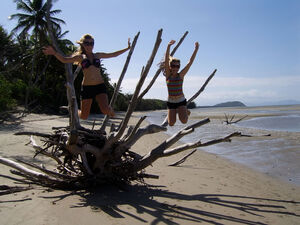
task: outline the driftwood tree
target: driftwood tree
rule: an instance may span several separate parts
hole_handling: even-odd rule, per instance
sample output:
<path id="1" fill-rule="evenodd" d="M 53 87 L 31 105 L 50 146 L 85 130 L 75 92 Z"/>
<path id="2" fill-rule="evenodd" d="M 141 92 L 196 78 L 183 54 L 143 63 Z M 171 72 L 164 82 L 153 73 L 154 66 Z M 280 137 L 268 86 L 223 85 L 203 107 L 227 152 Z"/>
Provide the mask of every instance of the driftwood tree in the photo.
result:
<path id="1" fill-rule="evenodd" d="M 247 117 L 249 116 L 247 115 L 246 115 L 238 119 L 234 120 L 235 116 L 236 115 L 232 115 L 229 119 L 229 115 L 225 114 L 224 113 L 225 117 L 225 119 L 226 120 L 222 121 L 228 125 L 240 122 L 241 121 Z"/>
<path id="2" fill-rule="evenodd" d="M 133 180 L 138 180 L 143 181 L 144 178 L 159 178 L 155 175 L 147 174 L 145 169 L 155 161 L 163 157 L 167 157 L 189 149 L 206 146 L 228 141 L 234 136 L 239 136 L 241 133 L 233 133 L 223 138 L 217 139 L 203 143 L 200 140 L 194 143 L 185 144 L 172 148 L 172 146 L 184 136 L 189 134 L 197 128 L 210 122 L 209 118 L 197 122 L 180 130 L 162 143 L 155 147 L 147 155 L 141 155 L 131 150 L 132 146 L 141 138 L 147 135 L 167 130 L 167 123 L 163 121 L 162 125 L 150 124 L 144 127 L 139 127 L 146 116 L 141 117 L 135 126 L 128 126 L 128 123 L 137 104 L 152 86 L 161 71 L 158 69 L 151 82 L 140 95 L 141 89 L 152 65 L 154 59 L 161 42 L 162 30 L 159 30 L 156 39 L 152 52 L 146 65 L 142 68 L 139 81 L 136 86 L 134 93 L 128 106 L 127 111 L 119 126 L 112 124 L 110 128 L 106 128 L 110 117 L 105 117 L 99 130 L 92 130 L 82 127 L 79 120 L 77 112 L 78 109 L 73 81 L 76 74 L 80 70 L 80 66 L 73 74 L 71 65 L 66 64 L 67 95 L 69 106 L 69 125 L 62 128 L 53 128 L 53 133 L 49 134 L 34 132 L 20 132 L 15 135 L 30 135 L 30 141 L 37 155 L 41 154 L 49 157 L 54 160 L 57 165 L 56 171 L 52 170 L 26 162 L 21 162 L 28 167 L 23 166 L 20 162 L 16 162 L 9 159 L 0 157 L 0 163 L 4 164 L 10 167 L 14 168 L 13 173 L 23 177 L 21 181 L 25 183 L 29 182 L 33 182 L 41 185 L 60 188 L 85 188 L 91 185 L 96 185 L 105 182 L 129 182 Z M 110 103 L 113 106 L 139 36 L 139 32 L 134 39 L 126 61 Z M 187 101 L 190 102 L 196 98 L 205 88 L 214 75 L 216 71 L 215 69 L 200 89 Z M 53 44 L 58 52 L 62 53 L 56 42 L 50 24 L 48 24 L 49 34 Z M 173 55 L 184 39 L 187 34 L 187 31 L 178 43 L 171 54 Z M 40 147 L 32 136 L 40 137 L 44 145 Z M 48 11 L 51 6 L 51 1 L 48 0 Z M 110 130 L 105 134 L 101 131 Z"/>

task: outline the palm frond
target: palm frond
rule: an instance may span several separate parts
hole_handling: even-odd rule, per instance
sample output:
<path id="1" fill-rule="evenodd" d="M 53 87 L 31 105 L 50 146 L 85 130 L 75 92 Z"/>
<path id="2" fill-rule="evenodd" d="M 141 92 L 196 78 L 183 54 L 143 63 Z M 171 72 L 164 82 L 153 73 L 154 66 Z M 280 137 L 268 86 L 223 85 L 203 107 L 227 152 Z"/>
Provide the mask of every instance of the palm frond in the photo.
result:
<path id="1" fill-rule="evenodd" d="M 27 3 L 26 5 L 26 3 L 22 1 L 18 1 L 17 5 L 17 9 L 25 12 L 32 13 L 33 10 L 30 6 L 30 0 L 28 5 Z"/>

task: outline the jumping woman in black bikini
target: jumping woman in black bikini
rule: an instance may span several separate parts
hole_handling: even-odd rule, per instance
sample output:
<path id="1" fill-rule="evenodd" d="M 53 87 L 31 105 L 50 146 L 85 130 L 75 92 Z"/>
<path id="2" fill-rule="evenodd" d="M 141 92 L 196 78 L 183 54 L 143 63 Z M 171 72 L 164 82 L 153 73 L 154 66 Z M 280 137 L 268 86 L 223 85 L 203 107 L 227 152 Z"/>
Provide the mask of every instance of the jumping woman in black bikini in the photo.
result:
<path id="1" fill-rule="evenodd" d="M 128 39 L 128 47 L 124 49 L 115 52 L 109 53 L 103 53 L 101 52 L 93 53 L 94 39 L 90 34 L 86 34 L 77 42 L 80 46 L 78 52 L 71 56 L 67 57 L 63 56 L 57 52 L 50 46 L 45 47 L 43 50 L 44 54 L 49 55 L 54 55 L 57 59 L 63 63 L 76 63 L 81 64 L 83 71 L 84 76 L 82 81 L 81 102 L 81 110 L 78 111 L 80 119 L 87 119 L 89 115 L 94 96 L 100 108 L 102 113 L 113 117 L 115 114 L 113 110 L 109 105 L 107 92 L 102 75 L 100 69 L 100 59 L 105 58 L 109 58 L 116 57 L 120 55 L 130 49 L 130 39 Z"/>

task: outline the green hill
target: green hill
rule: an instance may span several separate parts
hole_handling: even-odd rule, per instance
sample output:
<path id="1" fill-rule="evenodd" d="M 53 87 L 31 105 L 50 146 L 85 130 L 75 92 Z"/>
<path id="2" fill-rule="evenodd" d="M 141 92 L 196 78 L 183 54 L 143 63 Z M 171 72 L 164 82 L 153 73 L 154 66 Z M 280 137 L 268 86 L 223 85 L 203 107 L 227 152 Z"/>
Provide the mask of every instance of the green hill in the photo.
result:
<path id="1" fill-rule="evenodd" d="M 239 101 L 230 101 L 228 102 L 220 103 L 213 106 L 214 107 L 245 107 L 247 106 L 243 103 Z"/>

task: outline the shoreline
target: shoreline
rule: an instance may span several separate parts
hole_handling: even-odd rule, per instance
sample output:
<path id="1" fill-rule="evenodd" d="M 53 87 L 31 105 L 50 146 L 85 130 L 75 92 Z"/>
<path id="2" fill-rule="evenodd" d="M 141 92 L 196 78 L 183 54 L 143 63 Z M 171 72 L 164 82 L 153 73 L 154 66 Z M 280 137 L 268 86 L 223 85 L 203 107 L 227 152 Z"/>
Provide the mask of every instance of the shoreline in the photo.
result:
<path id="1" fill-rule="evenodd" d="M 300 190 L 298 186 L 286 183 L 214 154 L 201 151 L 197 151 L 181 165 L 176 167 L 169 167 L 168 165 L 180 159 L 190 151 L 186 151 L 174 156 L 163 158 L 153 163 L 153 167 L 147 168 L 146 173 L 160 175 L 158 180 L 145 179 L 148 186 L 132 185 L 123 190 L 108 186 L 99 188 L 96 192 L 87 193 L 53 190 L 41 187 L 36 187 L 31 190 L 1 197 L 0 204 L 0 224 L 58 224 L 62 225 L 71 224 L 156 224 L 198 224 L 202 222 L 206 224 L 218 223 L 223 224 L 296 224 L 300 215 Z M 14 132 L 19 129 L 29 130 L 34 129 L 45 132 L 55 126 L 64 126 L 69 118 L 41 115 L 30 115 L 23 122 L 14 127 L 1 127 L 0 132 L 1 145 L 0 150 L 1 156 L 10 158 L 18 156 L 27 161 L 43 162 L 43 159 L 32 159 L 33 151 L 30 146 L 25 146 L 29 138 L 25 136 L 13 136 Z M 166 133 L 156 133 L 142 138 L 133 146 L 132 150 L 144 154 L 168 138 Z M 144 112 L 137 112 L 131 119 L 130 123 L 134 125 Z M 8 168 L 0 164 L 1 175 L 10 175 Z M 10 180 L 0 177 L 0 182 L 4 184 L 17 185 Z M 86 121 L 86 126 L 91 126 L 93 121 Z M 148 124 L 144 122 L 141 126 Z"/>
<path id="2" fill-rule="evenodd" d="M 200 140 L 203 142 L 226 136 L 234 132 L 240 132 L 248 137 L 243 137 L 233 138 L 231 143 L 220 143 L 216 145 L 204 147 L 199 150 L 211 153 L 230 160 L 234 163 L 239 163 L 255 170 L 261 173 L 266 174 L 282 181 L 300 186 L 300 166 L 299 164 L 300 156 L 298 152 L 300 147 L 300 132 L 257 128 L 258 127 L 239 126 L 245 122 L 255 119 L 273 118 L 277 118 L 281 121 L 283 115 L 288 117 L 296 113 L 300 114 L 300 105 L 295 106 L 288 106 L 288 109 L 284 106 L 270 107 L 238 107 L 210 108 L 206 110 L 192 109 L 191 117 L 186 125 L 177 122 L 174 127 L 170 127 L 166 133 L 172 135 L 179 130 L 186 126 L 203 119 L 210 118 L 210 123 L 198 128 L 192 133 L 182 138 L 181 141 L 185 143 L 194 142 Z M 166 115 L 166 111 L 155 111 L 148 114 L 148 121 L 158 123 L 163 120 L 161 115 Z M 236 120 L 247 116 L 244 120 L 236 124 L 228 125 L 224 122 L 226 113 L 230 119 L 233 114 Z M 285 123 L 282 120 L 281 124 Z"/>

